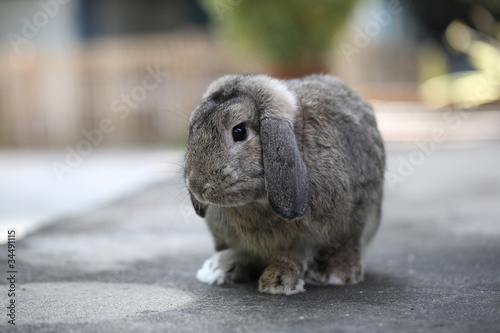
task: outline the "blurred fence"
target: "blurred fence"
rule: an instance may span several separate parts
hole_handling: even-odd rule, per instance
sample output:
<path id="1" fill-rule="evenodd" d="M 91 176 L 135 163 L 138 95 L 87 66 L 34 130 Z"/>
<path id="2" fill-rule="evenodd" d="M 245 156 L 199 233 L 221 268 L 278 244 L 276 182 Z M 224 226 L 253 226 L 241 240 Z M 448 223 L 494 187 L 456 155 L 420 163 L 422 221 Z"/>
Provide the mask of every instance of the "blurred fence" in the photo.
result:
<path id="1" fill-rule="evenodd" d="M 36 49 L 35 45 L 29 45 L 16 55 L 10 48 L 0 49 L 0 147 L 28 148 L 72 146 L 87 139 L 95 146 L 129 146 L 179 144 L 184 143 L 189 115 L 198 102 L 207 85 L 217 77 L 227 73 L 251 73 L 268 72 L 271 68 L 255 57 L 230 54 L 230 49 L 219 43 L 216 38 L 206 32 L 188 29 L 169 33 L 131 37 L 110 37 L 79 44 L 63 50 Z M 352 62 L 343 56 L 338 47 L 332 51 L 331 62 L 332 73 L 339 76 L 369 99 L 418 100 L 414 47 L 396 44 L 390 47 L 374 45 L 357 54 Z"/>
<path id="2" fill-rule="evenodd" d="M 102 145 L 111 146 L 177 143 L 184 137 L 190 112 L 197 104 L 207 84 L 216 77 L 228 72 L 259 72 L 258 65 L 247 62 L 233 63 L 225 50 L 211 37 L 205 33 L 197 31 L 184 31 L 168 34 L 121 38 L 109 38 L 78 45 L 70 50 L 39 51 L 35 57 L 36 48 L 28 48 L 28 52 L 13 54 L 10 49 L 0 50 L 0 145 L 6 147 L 61 147 L 74 144 L 89 137 L 95 140 L 94 146 Z"/>

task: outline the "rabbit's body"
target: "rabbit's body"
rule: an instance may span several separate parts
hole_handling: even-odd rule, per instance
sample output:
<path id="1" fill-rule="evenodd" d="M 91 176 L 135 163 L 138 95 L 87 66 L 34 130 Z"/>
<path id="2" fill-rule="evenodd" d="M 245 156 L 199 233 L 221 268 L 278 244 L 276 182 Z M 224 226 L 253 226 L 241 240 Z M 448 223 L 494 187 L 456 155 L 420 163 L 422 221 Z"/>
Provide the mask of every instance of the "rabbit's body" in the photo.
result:
<path id="1" fill-rule="evenodd" d="M 248 279 L 263 272 L 259 282 L 259 290 L 264 292 L 292 294 L 303 290 L 303 277 L 314 283 L 325 284 L 357 283 L 362 280 L 362 251 L 376 231 L 380 220 L 385 157 L 383 143 L 377 128 L 372 108 L 342 82 L 329 76 L 318 76 L 289 81 L 279 81 L 263 76 L 227 76 L 213 84 L 191 119 L 186 162 L 186 178 L 195 207 L 200 215 L 204 215 L 215 239 L 217 254 L 208 260 L 198 273 L 198 279 L 210 283 L 223 283 Z M 242 121 L 248 126 L 249 138 L 242 142 L 228 142 L 223 128 L 230 128 Z M 216 156 L 204 157 L 195 156 L 211 142 L 218 147 L 221 158 L 228 157 L 227 163 L 219 163 Z M 194 130 L 203 131 L 210 117 L 221 117 L 209 126 L 219 134 L 211 137 L 195 135 Z M 208 199 L 202 195 L 213 190 L 218 192 Z M 228 186 L 214 186 L 225 183 L 228 178 Z M 240 114 L 234 120 L 230 114 Z"/>

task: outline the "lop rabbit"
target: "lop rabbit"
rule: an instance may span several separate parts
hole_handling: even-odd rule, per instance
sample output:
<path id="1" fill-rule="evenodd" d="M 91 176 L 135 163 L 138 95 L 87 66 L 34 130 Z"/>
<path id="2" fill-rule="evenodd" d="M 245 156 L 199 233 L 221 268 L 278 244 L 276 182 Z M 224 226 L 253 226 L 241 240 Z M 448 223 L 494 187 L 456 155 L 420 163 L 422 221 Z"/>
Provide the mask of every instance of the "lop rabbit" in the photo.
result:
<path id="1" fill-rule="evenodd" d="M 259 291 L 272 294 L 292 294 L 304 291 L 304 282 L 327 285 L 355 284 L 363 280 L 362 252 L 374 235 L 380 222 L 385 162 L 385 151 L 372 108 L 357 94 L 338 79 L 325 75 L 315 75 L 288 81 L 279 80 L 263 75 L 226 75 L 211 84 L 190 119 L 184 173 L 191 200 L 198 215 L 204 217 L 214 238 L 216 253 L 205 262 L 197 274 L 198 280 L 211 284 L 221 284 L 244 281 L 259 277 Z"/>

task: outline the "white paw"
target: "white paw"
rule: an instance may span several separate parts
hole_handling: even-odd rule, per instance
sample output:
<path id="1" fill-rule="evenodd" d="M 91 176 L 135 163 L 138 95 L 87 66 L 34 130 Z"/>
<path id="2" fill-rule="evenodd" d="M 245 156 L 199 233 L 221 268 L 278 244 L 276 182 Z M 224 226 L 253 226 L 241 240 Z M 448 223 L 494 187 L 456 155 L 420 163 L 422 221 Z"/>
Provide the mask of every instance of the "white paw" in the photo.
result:
<path id="1" fill-rule="evenodd" d="M 225 262 L 221 262 L 221 252 L 218 252 L 204 262 L 201 268 L 197 272 L 196 276 L 199 281 L 205 283 L 212 285 L 214 284 L 221 285 L 228 282 L 228 272 L 232 265 L 228 265 L 229 263 Z"/>
<path id="2" fill-rule="evenodd" d="M 327 282 L 329 285 L 337 285 L 339 286 L 347 284 L 340 278 L 336 275 L 335 274 L 331 274 L 328 279 Z"/>
<path id="3" fill-rule="evenodd" d="M 285 290 L 285 295 L 290 295 L 299 293 L 305 291 L 304 284 L 305 286 L 305 283 L 303 279 L 299 278 L 297 282 L 297 284 L 293 290 Z"/>

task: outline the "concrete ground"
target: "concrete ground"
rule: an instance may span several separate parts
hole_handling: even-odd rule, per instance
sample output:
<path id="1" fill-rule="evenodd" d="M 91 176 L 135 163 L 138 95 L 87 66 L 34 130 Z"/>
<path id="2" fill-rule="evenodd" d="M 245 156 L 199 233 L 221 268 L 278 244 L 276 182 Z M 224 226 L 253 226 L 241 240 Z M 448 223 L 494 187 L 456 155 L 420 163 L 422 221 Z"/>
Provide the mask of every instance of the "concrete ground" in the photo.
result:
<path id="1" fill-rule="evenodd" d="M 0 150 L 0 245 L 7 241 L 7 229 L 15 226 L 18 238 L 49 224 L 62 217 L 78 215 L 113 201 L 117 198 L 136 191 L 148 184 L 167 179 L 179 173 L 180 166 L 171 162 L 181 160 L 182 151 L 149 150 L 145 149 L 107 150 L 97 150 L 66 169 L 53 166 L 57 164 L 67 166 L 68 153 L 64 149 L 51 151 L 37 150 Z M 71 161 L 77 160 L 72 154 Z"/>
<path id="2" fill-rule="evenodd" d="M 2 318 L 0 332 L 324 332 L 500 332 L 500 140 L 465 145 L 445 144 L 427 145 L 427 150 L 414 145 L 399 149 L 389 147 L 388 174 L 382 227 L 366 255 L 366 280 L 359 285 L 344 287 L 306 287 L 306 292 L 291 296 L 272 296 L 257 293 L 257 283 L 221 286 L 209 286 L 196 281 L 195 273 L 205 259 L 213 253 L 212 241 L 203 221 L 194 214 L 180 179 L 158 182 L 133 195 L 73 218 L 62 219 L 16 242 L 16 326 L 7 324 L 7 279 L 7 245 L 0 246 L 2 278 L 0 284 Z"/>

